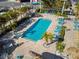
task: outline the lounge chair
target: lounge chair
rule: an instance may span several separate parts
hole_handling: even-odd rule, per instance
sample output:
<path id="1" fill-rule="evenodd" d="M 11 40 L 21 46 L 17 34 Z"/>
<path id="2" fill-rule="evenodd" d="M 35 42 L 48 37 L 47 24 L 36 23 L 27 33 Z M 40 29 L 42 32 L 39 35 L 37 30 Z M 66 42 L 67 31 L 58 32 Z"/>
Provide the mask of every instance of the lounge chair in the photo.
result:
<path id="1" fill-rule="evenodd" d="M 64 23 L 64 18 L 58 18 L 58 25 L 63 25 Z"/>
<path id="2" fill-rule="evenodd" d="M 30 53 L 35 59 L 39 58 L 37 59 L 42 59 L 42 56 L 39 54 L 33 51 L 30 51 Z"/>
<path id="3" fill-rule="evenodd" d="M 19 55 L 15 58 L 18 59 L 23 59 L 24 56 L 23 55 Z"/>
<path id="4" fill-rule="evenodd" d="M 62 28 L 62 26 L 57 25 L 55 30 L 53 31 L 56 32 L 60 32 Z"/>

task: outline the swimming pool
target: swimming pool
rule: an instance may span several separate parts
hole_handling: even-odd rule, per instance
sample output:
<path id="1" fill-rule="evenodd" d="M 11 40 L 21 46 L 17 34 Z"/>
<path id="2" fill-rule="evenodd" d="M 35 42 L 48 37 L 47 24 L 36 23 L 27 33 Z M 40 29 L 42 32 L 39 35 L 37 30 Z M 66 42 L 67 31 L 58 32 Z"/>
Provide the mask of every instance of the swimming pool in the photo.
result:
<path id="1" fill-rule="evenodd" d="M 33 41 L 37 41 L 41 39 L 45 33 L 51 23 L 51 21 L 47 19 L 41 18 L 39 19 L 38 20 L 38 21 L 32 25 L 29 29 L 25 31 L 22 37 L 26 39 L 32 40 Z"/>

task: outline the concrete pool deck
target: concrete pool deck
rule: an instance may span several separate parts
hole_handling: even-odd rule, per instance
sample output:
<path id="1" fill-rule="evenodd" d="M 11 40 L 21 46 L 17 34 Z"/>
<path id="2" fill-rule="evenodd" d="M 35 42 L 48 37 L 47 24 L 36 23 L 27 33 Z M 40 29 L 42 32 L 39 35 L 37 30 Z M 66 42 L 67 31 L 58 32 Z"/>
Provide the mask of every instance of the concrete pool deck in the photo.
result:
<path id="1" fill-rule="evenodd" d="M 29 52 L 31 50 L 35 52 L 38 52 L 39 54 L 42 54 L 43 52 L 50 52 L 50 53 L 55 53 L 55 50 L 57 50 L 55 49 L 56 44 L 55 43 L 50 45 L 52 47 L 46 48 L 43 45 L 45 41 L 44 39 L 39 40 L 38 42 L 33 42 L 33 41 L 26 40 L 26 39 L 20 38 L 18 40 L 16 40 L 17 43 L 21 43 L 21 42 L 24 42 L 24 44 L 19 47 L 16 48 L 16 50 L 12 53 L 15 54 L 15 57 L 16 55 L 24 55 L 25 57 L 24 59 L 28 59 L 30 55 Z M 50 19 L 53 22 L 50 25 L 48 29 L 47 32 L 51 33 L 50 32 L 53 33 L 53 31 L 55 28 L 56 27 L 56 21 L 58 17 L 54 15 L 50 15 L 50 14 L 42 14 L 43 15 L 43 18 L 47 18 L 47 19 Z M 38 18 L 35 18 L 38 19 Z M 26 58 L 27 57 L 27 58 Z"/>
<path id="2" fill-rule="evenodd" d="M 30 53 L 28 52 L 31 50 L 37 53 L 42 54 L 44 52 L 49 52 L 55 54 L 56 54 L 56 43 L 51 44 L 48 48 L 44 47 L 43 45 L 45 41 L 46 40 L 42 39 L 37 42 L 35 42 L 21 38 L 20 38 L 15 41 L 18 43 L 24 42 L 24 44 L 19 47 L 17 47 L 13 53 L 13 56 L 16 57 L 18 55 L 24 55 L 24 58 L 22 59 L 33 59 Z M 72 46 L 76 46 L 75 42 L 74 44 L 76 36 L 78 40 L 79 39 L 78 36 L 79 33 L 73 31 L 73 27 L 72 23 L 73 22 L 69 21 L 65 24 L 63 25 L 67 26 L 68 29 L 72 29 L 71 30 L 66 32 L 64 43 L 66 44 L 66 49 L 65 50 L 70 47 Z M 59 18 L 59 16 L 48 14 L 42 14 L 43 18 L 46 18 L 51 20 L 52 22 L 47 31 L 47 32 L 52 33 L 53 33 L 54 29 L 56 28 L 57 22 L 57 18 Z M 77 33 L 77 35 L 73 35 L 73 32 L 76 33 Z M 34 18 L 37 19 L 39 18 Z M 69 34 L 70 34 L 70 35 L 69 36 Z M 71 37 L 72 37 L 72 38 L 71 39 Z M 71 44 L 70 45 L 70 43 L 71 43 Z M 64 50 L 64 52 L 65 52 L 65 51 Z"/>

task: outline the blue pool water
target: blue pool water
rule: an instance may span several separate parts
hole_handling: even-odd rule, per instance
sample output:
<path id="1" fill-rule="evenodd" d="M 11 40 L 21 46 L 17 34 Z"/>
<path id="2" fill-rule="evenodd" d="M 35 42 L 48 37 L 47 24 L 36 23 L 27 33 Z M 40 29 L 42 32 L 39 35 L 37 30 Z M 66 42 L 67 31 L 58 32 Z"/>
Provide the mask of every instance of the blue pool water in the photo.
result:
<path id="1" fill-rule="evenodd" d="M 28 39 L 33 41 L 37 41 L 41 39 L 45 33 L 51 23 L 51 21 L 47 19 L 39 18 L 41 19 L 37 19 L 39 20 L 34 24 L 26 31 L 24 32 L 23 37 L 23 38 Z"/>

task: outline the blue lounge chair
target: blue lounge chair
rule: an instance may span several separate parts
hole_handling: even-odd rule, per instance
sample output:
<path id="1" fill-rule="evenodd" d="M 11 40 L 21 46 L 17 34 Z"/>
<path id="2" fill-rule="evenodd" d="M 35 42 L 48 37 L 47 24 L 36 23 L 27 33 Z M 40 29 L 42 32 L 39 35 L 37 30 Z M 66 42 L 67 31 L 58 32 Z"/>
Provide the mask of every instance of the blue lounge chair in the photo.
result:
<path id="1" fill-rule="evenodd" d="M 62 26 L 60 26 L 58 25 L 55 30 L 54 32 L 60 32 L 62 30 Z"/>
<path id="2" fill-rule="evenodd" d="M 37 2 L 32 2 L 33 5 L 39 5 L 41 3 Z"/>
<path id="3" fill-rule="evenodd" d="M 63 25 L 64 23 L 64 18 L 58 18 L 58 24 Z"/>

